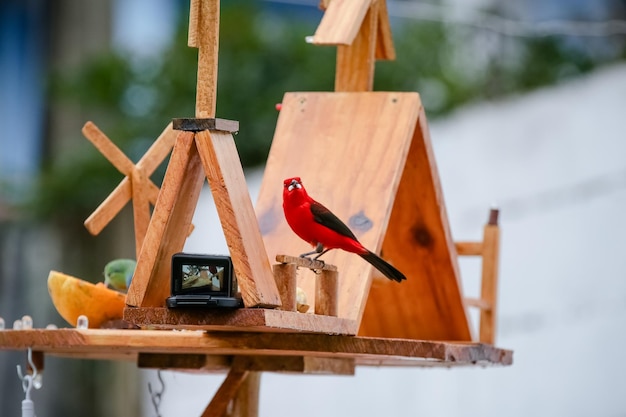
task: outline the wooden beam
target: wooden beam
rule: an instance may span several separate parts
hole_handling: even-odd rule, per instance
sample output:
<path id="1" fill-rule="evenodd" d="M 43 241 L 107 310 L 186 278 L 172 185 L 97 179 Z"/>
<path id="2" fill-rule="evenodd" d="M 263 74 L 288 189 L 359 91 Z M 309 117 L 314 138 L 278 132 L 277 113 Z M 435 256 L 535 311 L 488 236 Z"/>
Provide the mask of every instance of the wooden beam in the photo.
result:
<path id="1" fill-rule="evenodd" d="M 375 58 L 378 32 L 377 28 L 378 22 L 378 1 L 374 1 L 367 10 L 357 35 L 349 45 L 338 45 L 337 48 L 335 91 L 373 91 L 374 76 Z M 337 0 L 333 0 L 330 7 L 334 4 Z"/>
<path id="2" fill-rule="evenodd" d="M 260 389 L 261 373 L 249 371 L 247 376 L 237 392 L 234 399 L 233 398 L 232 410 L 229 414 L 229 417 L 257 417 L 259 413 L 259 399 Z"/>
<path id="3" fill-rule="evenodd" d="M 467 256 L 481 256 L 483 248 L 483 242 L 455 242 L 455 247 L 458 255 Z"/>
<path id="4" fill-rule="evenodd" d="M 71 355 L 76 358 L 86 357 L 103 359 L 110 358 L 130 357 L 141 352 L 159 353 L 229 355 L 295 356 L 323 358 L 355 358 L 355 365 L 431 366 L 508 365 L 512 364 L 512 351 L 480 343 L 462 343 L 399 339 L 375 338 L 294 333 L 198 332 L 175 332 L 155 330 L 131 330 L 71 329 L 61 329 L 7 330 L 0 332 L 0 350 L 21 350 L 29 348 L 53 355 Z"/>
<path id="5" fill-rule="evenodd" d="M 233 357 L 224 355 L 209 355 L 198 353 L 194 354 L 158 353 L 139 352 L 136 365 L 140 368 L 148 368 L 187 371 L 198 371 L 207 372 L 222 371 L 230 369 Z"/>
<path id="6" fill-rule="evenodd" d="M 217 210 L 233 264 L 244 303 L 246 307 L 273 307 L 280 306 L 281 302 L 259 227 L 254 211 L 235 144 L 231 134 L 227 132 L 217 131 L 203 131 L 197 133 L 195 142 L 215 201 Z"/>
<path id="7" fill-rule="evenodd" d="M 396 55 L 388 12 L 387 4 L 386 0 L 376 0 L 379 6 L 378 19 L 378 29 L 376 49 L 376 60 L 396 60 Z"/>
<path id="8" fill-rule="evenodd" d="M 248 375 L 249 371 L 244 371 L 231 369 L 224 381 L 201 416 L 204 417 L 221 417 L 226 416 L 228 409 L 240 388 L 244 382 Z"/>
<path id="9" fill-rule="evenodd" d="M 196 96 L 196 118 L 215 118 L 216 105 L 218 62 L 219 39 L 220 5 L 219 0 L 191 0 L 190 15 L 190 24 L 188 45 L 198 48 L 198 66 Z"/>
<path id="10" fill-rule="evenodd" d="M 363 23 L 366 14 L 373 0 L 332 0 L 328 6 L 316 31 L 313 38 L 313 43 L 319 45 L 349 45 L 353 43 Z"/>
<path id="11" fill-rule="evenodd" d="M 480 315 L 480 321 L 479 342 L 494 344 L 496 332 L 498 273 L 499 253 L 499 239 L 498 210 L 493 209 L 490 211 L 489 222 L 484 226 L 483 241 L 483 249 L 481 291 L 481 299 L 489 304 L 490 308 L 481 310 Z"/>
<path id="12" fill-rule="evenodd" d="M 204 180 L 204 174 L 194 139 L 194 133 L 181 131 L 174 147 L 161 189 L 138 261 L 137 267 L 126 298 L 126 303 L 131 306 L 154 307 L 163 306 L 170 293 L 171 258 L 173 254 L 182 250 Z"/>

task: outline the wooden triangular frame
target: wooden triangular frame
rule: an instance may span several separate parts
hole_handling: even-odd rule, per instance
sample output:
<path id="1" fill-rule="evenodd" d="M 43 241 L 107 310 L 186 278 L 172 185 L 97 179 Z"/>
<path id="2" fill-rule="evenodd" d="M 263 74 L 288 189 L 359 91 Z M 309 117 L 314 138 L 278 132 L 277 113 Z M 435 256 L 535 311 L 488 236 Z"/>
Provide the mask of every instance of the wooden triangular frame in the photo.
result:
<path id="1" fill-rule="evenodd" d="M 197 132 L 180 132 L 177 138 L 141 251 L 133 280 L 128 292 L 126 303 L 132 307 L 164 307 L 166 298 L 170 295 L 171 258 L 174 253 L 182 251 L 205 177 L 212 191 L 244 302 L 247 307 L 275 307 L 280 305 L 280 299 L 256 220 L 231 132 L 216 130 Z"/>
<path id="2" fill-rule="evenodd" d="M 326 205 L 348 223 L 362 243 L 371 250 L 379 252 L 407 275 L 408 280 L 400 284 L 383 279 L 375 279 L 373 285 L 370 265 L 354 255 L 341 251 L 332 251 L 323 259 L 339 268 L 339 317 L 360 322 L 360 334 L 384 337 L 402 337 L 418 339 L 471 341 L 471 332 L 460 285 L 456 252 L 451 236 L 422 104 L 417 93 L 364 92 L 360 93 L 287 93 L 284 98 L 256 209 L 270 260 L 278 253 L 303 253 L 310 247 L 291 232 L 283 218 L 281 203 L 282 179 L 299 175 L 311 196 Z M 298 284 L 309 296 L 313 295 L 313 278 L 309 272 L 302 271 Z"/>

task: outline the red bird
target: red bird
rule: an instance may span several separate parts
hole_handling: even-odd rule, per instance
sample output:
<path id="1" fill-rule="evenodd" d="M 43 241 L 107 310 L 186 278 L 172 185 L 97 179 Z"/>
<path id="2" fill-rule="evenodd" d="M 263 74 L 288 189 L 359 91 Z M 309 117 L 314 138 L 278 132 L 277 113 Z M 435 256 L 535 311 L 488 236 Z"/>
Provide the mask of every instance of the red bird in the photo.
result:
<path id="1" fill-rule="evenodd" d="M 357 239 L 353 232 L 336 216 L 328 209 L 308 195 L 299 177 L 284 179 L 283 202 L 284 213 L 288 224 L 299 237 L 308 242 L 316 248 L 314 251 L 302 254 L 301 257 L 318 254 L 312 259 L 316 259 L 331 249 L 341 249 L 359 255 L 377 269 L 389 279 L 399 282 L 406 279 L 403 273 L 375 254 L 364 247 Z"/>

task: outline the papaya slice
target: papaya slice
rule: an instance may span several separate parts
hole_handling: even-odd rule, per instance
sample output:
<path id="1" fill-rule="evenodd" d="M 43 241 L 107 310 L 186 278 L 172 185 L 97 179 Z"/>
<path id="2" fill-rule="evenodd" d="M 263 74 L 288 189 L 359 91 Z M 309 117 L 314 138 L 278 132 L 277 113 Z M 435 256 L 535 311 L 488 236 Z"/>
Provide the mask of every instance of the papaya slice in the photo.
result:
<path id="1" fill-rule="evenodd" d="M 48 290 L 54 305 L 61 316 L 71 325 L 75 328 L 79 315 L 85 315 L 88 319 L 89 328 L 100 328 L 106 321 L 122 319 L 126 295 L 108 288 L 102 283 L 94 284 L 72 276 L 56 271 L 50 271 L 48 279 Z"/>

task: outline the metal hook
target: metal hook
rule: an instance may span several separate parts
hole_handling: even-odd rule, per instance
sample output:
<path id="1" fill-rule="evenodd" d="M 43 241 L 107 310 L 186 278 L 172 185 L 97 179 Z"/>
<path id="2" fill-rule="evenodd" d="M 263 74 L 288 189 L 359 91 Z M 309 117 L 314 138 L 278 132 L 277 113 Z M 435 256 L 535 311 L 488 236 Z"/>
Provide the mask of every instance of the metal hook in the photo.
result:
<path id="1" fill-rule="evenodd" d="M 153 391 L 151 382 L 148 383 L 148 389 L 151 396 L 151 400 L 154 407 L 156 413 L 156 417 L 161 417 L 159 409 L 162 398 L 165 391 L 165 384 L 161 374 L 162 370 L 160 368 L 157 372 L 157 376 L 160 383 L 161 387 L 160 391 Z"/>
<path id="2" fill-rule="evenodd" d="M 25 394 L 25 399 L 30 401 L 30 393 L 33 386 L 33 381 L 37 376 L 38 372 L 32 358 L 32 349 L 30 346 L 28 349 L 27 360 L 29 365 L 32 370 L 32 374 L 23 374 L 20 365 L 17 365 L 17 372 L 18 376 L 22 382 L 22 386 Z M 35 386 L 36 390 L 39 387 Z"/>

